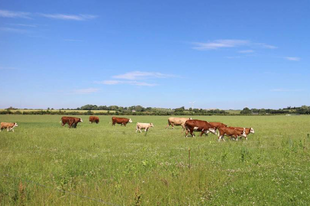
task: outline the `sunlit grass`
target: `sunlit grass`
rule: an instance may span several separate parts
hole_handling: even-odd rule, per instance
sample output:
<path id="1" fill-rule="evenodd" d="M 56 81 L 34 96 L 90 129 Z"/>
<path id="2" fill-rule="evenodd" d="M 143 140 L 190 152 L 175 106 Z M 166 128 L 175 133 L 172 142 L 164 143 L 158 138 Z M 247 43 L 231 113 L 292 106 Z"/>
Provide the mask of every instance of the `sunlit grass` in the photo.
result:
<path id="1" fill-rule="evenodd" d="M 213 135 L 199 137 L 197 133 L 195 138 L 185 138 L 181 128 L 165 129 L 168 117 L 148 116 L 130 116 L 134 122 L 125 126 L 111 126 L 111 116 L 100 116 L 100 124 L 88 124 L 88 116 L 81 116 L 85 122 L 79 124 L 76 130 L 60 126 L 60 115 L 0 115 L 0 121 L 19 122 L 15 132 L 0 132 L 0 205 L 97 205 L 103 201 L 119 205 L 273 205 L 307 205 L 310 201 L 310 165 L 309 161 L 310 139 L 306 137 L 310 130 L 310 116 L 236 117 L 227 117 L 211 116 L 194 118 L 212 121 L 220 121 L 232 126 L 251 127 L 255 128 L 255 134 L 249 136 L 248 141 L 235 141 L 217 142 L 217 137 Z M 147 133 L 135 133 L 135 122 L 151 122 L 156 126 Z"/>

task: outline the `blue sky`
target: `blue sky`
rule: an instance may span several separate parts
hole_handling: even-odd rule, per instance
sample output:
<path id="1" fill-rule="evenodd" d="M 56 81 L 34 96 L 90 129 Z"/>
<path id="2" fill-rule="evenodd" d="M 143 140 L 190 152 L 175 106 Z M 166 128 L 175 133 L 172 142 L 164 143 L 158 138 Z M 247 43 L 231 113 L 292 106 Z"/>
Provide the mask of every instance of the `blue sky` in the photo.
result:
<path id="1" fill-rule="evenodd" d="M 74 108 L 87 104 L 128 106 L 135 105 L 172 108 L 182 107 L 233 109 L 252 108 L 278 108 L 293 106 L 309 105 L 310 99 L 309 84 L 310 70 L 309 66 L 310 2 L 306 0 L 292 1 L 217 1 L 176 1 L 172 0 L 162 1 L 81 1 L 0 0 L 0 108 L 6 108 L 10 106 L 21 108 Z"/>

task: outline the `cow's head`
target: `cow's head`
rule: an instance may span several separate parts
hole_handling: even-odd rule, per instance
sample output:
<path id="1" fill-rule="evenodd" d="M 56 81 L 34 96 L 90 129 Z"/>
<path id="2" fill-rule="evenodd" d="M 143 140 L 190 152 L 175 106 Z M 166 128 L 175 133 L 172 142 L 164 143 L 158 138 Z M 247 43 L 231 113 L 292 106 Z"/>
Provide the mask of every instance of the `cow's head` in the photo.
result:
<path id="1" fill-rule="evenodd" d="M 79 118 L 79 122 L 83 123 L 81 122 L 83 122 L 82 118 Z"/>
<path id="2" fill-rule="evenodd" d="M 14 123 L 14 127 L 17 127 L 19 125 L 16 123 Z"/>
<path id="3" fill-rule="evenodd" d="M 192 118 L 187 118 L 190 120 L 192 120 Z"/>
<path id="4" fill-rule="evenodd" d="M 255 133 L 253 128 L 250 128 L 250 133 L 254 133 L 253 134 Z"/>
<path id="5" fill-rule="evenodd" d="M 153 127 L 154 127 L 153 123 L 150 123 L 150 126 Z"/>
<path id="6" fill-rule="evenodd" d="M 132 123 L 132 120 L 130 118 L 128 122 L 131 123 Z"/>

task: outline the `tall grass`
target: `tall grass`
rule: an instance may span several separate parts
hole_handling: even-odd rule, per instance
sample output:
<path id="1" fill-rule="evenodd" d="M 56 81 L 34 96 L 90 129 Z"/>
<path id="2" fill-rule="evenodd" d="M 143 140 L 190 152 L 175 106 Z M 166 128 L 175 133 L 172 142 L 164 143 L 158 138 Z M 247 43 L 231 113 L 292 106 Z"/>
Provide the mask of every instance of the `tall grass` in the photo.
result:
<path id="1" fill-rule="evenodd" d="M 306 136 L 310 131 L 310 116 L 238 117 L 226 117 L 213 116 L 196 118 L 211 121 L 220 121 L 232 126 L 253 127 L 256 133 L 249 136 L 247 141 L 235 141 L 217 142 L 217 137 L 211 134 L 203 137 L 185 138 L 181 128 L 165 129 L 168 117 L 150 116 L 132 116 L 133 123 L 126 126 L 111 126 L 111 116 L 101 116 L 99 125 L 87 123 L 88 116 L 81 116 L 84 121 L 75 130 L 60 126 L 60 116 L 0 115 L 0 121 L 19 122 L 15 132 L 0 132 L 0 205 L 94 205 L 110 203 L 114 205 L 299 205 L 308 205 L 310 201 L 310 165 L 309 161 L 310 141 Z M 147 133 L 135 133 L 135 122 L 152 122 L 156 126 Z"/>

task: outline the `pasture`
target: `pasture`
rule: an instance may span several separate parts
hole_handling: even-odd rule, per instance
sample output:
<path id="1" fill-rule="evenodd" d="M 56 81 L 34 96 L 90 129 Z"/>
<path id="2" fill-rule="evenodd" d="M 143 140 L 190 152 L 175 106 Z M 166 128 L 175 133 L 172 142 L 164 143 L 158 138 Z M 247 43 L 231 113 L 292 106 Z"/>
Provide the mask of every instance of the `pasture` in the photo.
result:
<path id="1" fill-rule="evenodd" d="M 88 116 L 81 116 L 84 122 L 79 124 L 75 130 L 60 126 L 60 115 L 0 115 L 0 121 L 17 122 L 19 126 L 12 132 L 1 131 L 0 136 L 0 205 L 167 205 L 310 205 L 310 137 L 306 137 L 310 130 L 310 116 L 264 116 L 246 117 L 219 116 L 193 117 L 209 121 L 219 121 L 232 126 L 251 127 L 255 128 L 255 134 L 249 135 L 247 141 L 235 141 L 217 142 L 217 137 L 211 133 L 207 136 L 185 137 L 180 126 L 173 129 L 165 129 L 168 117 L 158 116 L 130 116 L 133 122 L 124 127 L 119 125 L 111 126 L 111 116 L 100 116 L 100 124 L 88 124 Z M 146 133 L 135 133 L 135 122 L 151 122 L 155 125 Z"/>

